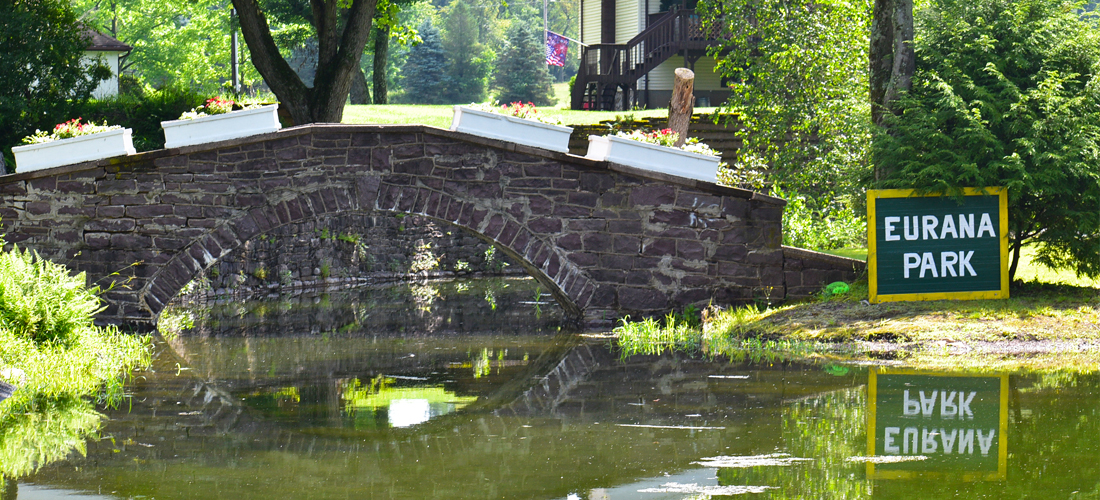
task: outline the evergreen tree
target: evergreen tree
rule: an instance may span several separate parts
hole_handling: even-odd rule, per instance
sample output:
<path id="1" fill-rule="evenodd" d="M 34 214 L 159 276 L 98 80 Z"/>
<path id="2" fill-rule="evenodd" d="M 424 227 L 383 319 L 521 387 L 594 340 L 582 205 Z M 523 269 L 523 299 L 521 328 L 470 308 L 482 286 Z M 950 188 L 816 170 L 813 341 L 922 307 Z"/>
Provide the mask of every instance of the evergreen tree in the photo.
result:
<path id="1" fill-rule="evenodd" d="M 422 42 L 411 49 L 402 73 L 403 88 L 404 92 L 402 100 L 405 102 L 423 104 L 442 104 L 446 102 L 445 94 L 446 88 L 446 61 L 439 31 L 431 24 L 430 20 L 425 20 L 418 29 Z"/>
<path id="2" fill-rule="evenodd" d="M 447 87 L 446 97 L 449 102 L 458 103 L 480 102 L 485 100 L 490 67 L 494 54 L 479 41 L 479 25 L 475 10 L 462 0 L 456 0 L 447 8 L 443 44 L 447 60 Z"/>
<path id="3" fill-rule="evenodd" d="M 501 103 L 522 102 L 531 102 L 537 105 L 551 105 L 555 103 L 551 86 L 551 78 L 547 70 L 543 38 L 531 28 L 530 24 L 517 18 L 512 23 L 507 32 L 505 45 L 495 72 L 494 86 L 497 91 L 497 98 Z"/>

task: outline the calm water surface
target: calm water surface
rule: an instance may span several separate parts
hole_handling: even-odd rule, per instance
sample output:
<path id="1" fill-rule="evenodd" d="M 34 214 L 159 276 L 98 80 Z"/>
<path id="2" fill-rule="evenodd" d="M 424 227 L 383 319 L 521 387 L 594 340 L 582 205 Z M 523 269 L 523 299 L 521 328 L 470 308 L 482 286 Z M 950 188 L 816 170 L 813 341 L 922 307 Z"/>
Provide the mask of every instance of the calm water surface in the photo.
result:
<path id="1" fill-rule="evenodd" d="M 86 457 L 77 453 L 9 483 L 5 498 L 229 498 L 233 499 L 458 498 L 555 499 L 852 498 L 1100 498 L 1100 376 L 1061 373 L 965 374 L 909 372 L 902 367 L 721 359 L 701 360 L 675 354 L 623 358 L 605 343 L 558 331 L 562 313 L 528 280 L 479 280 L 311 294 L 251 302 L 228 302 L 182 311 L 196 326 L 178 338 L 160 343 L 153 367 L 131 383 L 132 404 L 110 411 L 97 436 L 85 437 Z"/>

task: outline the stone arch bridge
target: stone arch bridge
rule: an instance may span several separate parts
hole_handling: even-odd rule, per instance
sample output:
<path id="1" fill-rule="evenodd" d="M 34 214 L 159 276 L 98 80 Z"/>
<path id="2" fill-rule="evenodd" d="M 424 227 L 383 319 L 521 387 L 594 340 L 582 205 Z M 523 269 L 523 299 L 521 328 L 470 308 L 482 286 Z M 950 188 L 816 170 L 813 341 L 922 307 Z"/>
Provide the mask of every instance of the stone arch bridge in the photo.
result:
<path id="1" fill-rule="evenodd" d="M 553 293 L 568 315 L 600 328 L 623 315 L 653 315 L 690 304 L 731 304 L 804 295 L 815 285 L 852 274 L 854 262 L 782 247 L 781 216 L 785 201 L 751 192 L 424 126 L 319 125 L 314 124 L 248 138 L 166 150 L 0 177 L 0 215 L 5 242 L 38 251 L 42 256 L 87 273 L 88 280 L 104 289 L 105 308 L 98 320 L 144 328 L 154 326 L 162 309 L 192 278 L 246 242 L 278 227 L 332 214 L 393 212 L 419 214 L 458 226 L 501 248 Z"/>

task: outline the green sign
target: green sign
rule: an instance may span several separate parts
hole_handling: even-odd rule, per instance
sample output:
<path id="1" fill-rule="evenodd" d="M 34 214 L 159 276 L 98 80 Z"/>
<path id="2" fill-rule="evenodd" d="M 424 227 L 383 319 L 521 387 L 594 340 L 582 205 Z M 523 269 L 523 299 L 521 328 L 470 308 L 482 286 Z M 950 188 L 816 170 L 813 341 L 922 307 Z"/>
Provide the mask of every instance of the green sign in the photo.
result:
<path id="1" fill-rule="evenodd" d="M 967 479 L 999 480 L 1005 478 L 1007 451 L 1007 375 L 993 376 L 878 369 L 869 374 L 868 449 L 868 477 L 874 479 L 892 479 L 913 477 L 919 475 L 960 475 Z"/>
<path id="2" fill-rule="evenodd" d="M 869 298 L 871 302 L 906 300 L 972 299 L 1008 298 L 1007 249 L 1007 192 L 1003 188 L 966 189 L 961 204 L 956 197 L 918 195 L 912 190 L 868 190 L 868 246 Z"/>

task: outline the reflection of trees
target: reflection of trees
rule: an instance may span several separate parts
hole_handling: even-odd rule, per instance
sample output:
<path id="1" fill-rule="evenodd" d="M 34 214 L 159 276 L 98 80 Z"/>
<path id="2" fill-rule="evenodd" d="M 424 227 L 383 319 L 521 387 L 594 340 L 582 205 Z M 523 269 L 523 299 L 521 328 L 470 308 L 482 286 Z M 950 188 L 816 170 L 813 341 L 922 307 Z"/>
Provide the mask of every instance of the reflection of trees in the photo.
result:
<path id="1" fill-rule="evenodd" d="M 86 454 L 86 438 L 98 430 L 102 417 L 89 402 L 74 396 L 51 398 L 37 395 L 19 408 L 8 408 L 0 415 L 0 476 L 15 478 L 35 472 L 46 464 L 66 458 L 73 450 Z M 0 496 L 5 498 L 8 493 L 6 484 Z"/>
<path id="2" fill-rule="evenodd" d="M 862 476 L 862 466 L 846 462 L 847 458 L 864 454 L 866 447 L 866 391 L 863 386 L 831 392 L 820 396 L 792 402 L 784 411 L 782 436 L 785 447 L 783 451 L 795 457 L 813 458 L 812 462 L 798 463 L 785 467 L 757 467 L 741 469 L 719 469 L 718 476 L 720 485 L 760 485 L 777 486 L 777 490 L 769 490 L 770 498 L 782 499 L 827 498 L 859 499 L 868 497 L 864 482 L 853 478 Z"/>

